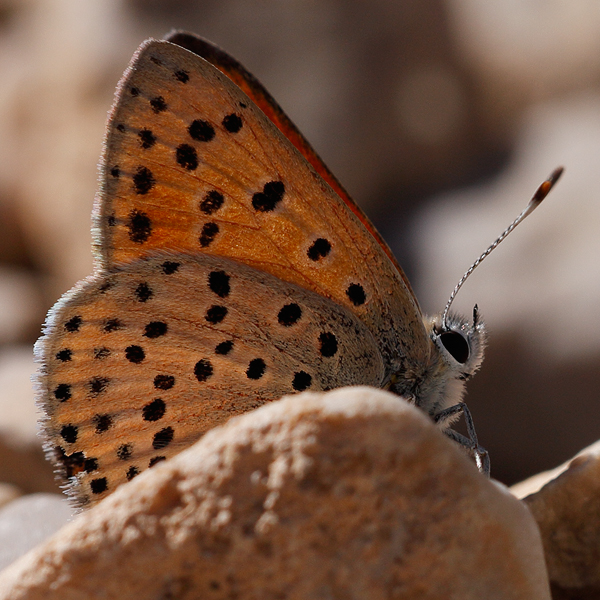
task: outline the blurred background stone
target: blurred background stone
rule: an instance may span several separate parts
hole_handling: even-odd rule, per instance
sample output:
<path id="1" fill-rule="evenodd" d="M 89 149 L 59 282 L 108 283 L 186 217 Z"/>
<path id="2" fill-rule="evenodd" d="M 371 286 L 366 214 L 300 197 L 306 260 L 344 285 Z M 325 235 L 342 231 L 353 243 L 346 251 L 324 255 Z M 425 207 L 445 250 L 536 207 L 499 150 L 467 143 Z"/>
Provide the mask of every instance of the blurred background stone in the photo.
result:
<path id="1" fill-rule="evenodd" d="M 16 485 L 24 492 L 59 492 L 51 465 L 45 458 L 37 432 L 38 412 L 35 405 L 31 377 L 35 370 L 31 346 L 21 345 L 5 345 L 0 350 L 0 481 Z"/>
<path id="2" fill-rule="evenodd" d="M 21 490 L 16 486 L 12 484 L 2 483 L 0 486 L 0 508 L 12 501 L 21 496 L 22 494 Z"/>
<path id="3" fill-rule="evenodd" d="M 6 567 L 28 551 L 56 532 L 71 519 L 73 512 L 64 496 L 56 494 L 37 493 L 24 496 L 8 503 L 0 508 L 0 571 Z"/>
<path id="4" fill-rule="evenodd" d="M 8 352 L 33 343 L 46 311 L 62 293 L 91 272 L 90 217 L 104 126 L 116 83 L 138 44 L 148 36 L 160 37 L 173 27 L 187 28 L 221 45 L 261 79 L 390 242 L 428 312 L 441 310 L 450 291 L 464 270 L 519 212 L 539 182 L 559 163 L 567 167 L 564 177 L 542 208 L 483 265 L 460 295 L 456 305 L 469 314 L 476 301 L 491 327 L 490 343 L 481 373 L 470 383 L 468 399 L 482 444 L 492 452 L 492 474 L 508 484 L 564 461 L 579 448 L 600 437 L 600 419 L 594 418 L 600 357 L 595 310 L 600 301 L 597 225 L 600 215 L 596 181 L 600 127 L 599 81 L 600 77 L 600 6 L 593 0 L 570 3 L 509 3 L 466 0 L 384 0 L 317 3 L 237 0 L 86 0 L 0 0 L 0 346 Z M 28 491 L 41 491 L 53 475 L 40 475 L 41 448 L 34 439 L 36 455 L 8 453 L 11 425 L 0 412 L 0 476 Z M 32 403 L 32 394 L 22 390 L 16 402 Z M 3 474 L 7 464 L 24 480 Z"/>
<path id="5" fill-rule="evenodd" d="M 572 461 L 560 467 L 560 473 L 551 473 L 555 476 L 536 492 L 526 497 L 525 501 L 538 524 L 541 534 L 554 600 L 566 600 L 573 599 L 590 600 L 600 597 L 600 558 L 598 552 L 600 541 L 600 512 L 598 508 L 598 497 L 600 493 L 600 441 L 578 453 Z"/>

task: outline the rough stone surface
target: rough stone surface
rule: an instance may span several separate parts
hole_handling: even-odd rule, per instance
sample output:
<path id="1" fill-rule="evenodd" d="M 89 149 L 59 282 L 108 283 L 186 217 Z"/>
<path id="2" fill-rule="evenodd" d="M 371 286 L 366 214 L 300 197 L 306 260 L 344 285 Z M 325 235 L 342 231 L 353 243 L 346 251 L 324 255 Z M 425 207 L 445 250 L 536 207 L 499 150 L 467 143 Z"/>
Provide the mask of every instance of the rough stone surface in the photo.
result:
<path id="1" fill-rule="evenodd" d="M 237 418 L 212 431 L 192 448 L 144 473 L 62 529 L 55 536 L 20 559 L 0 575 L 0 599 L 151 598 L 360 598 L 528 600 L 550 598 L 539 533 L 527 509 L 502 486 L 483 478 L 466 456 L 438 431 L 420 411 L 387 392 L 365 388 L 347 388 L 323 394 L 299 394 Z"/>
<path id="2" fill-rule="evenodd" d="M 73 512 L 64 495 L 40 493 L 27 495 L 8 503 L 0 509 L 0 569 L 5 568 L 21 556 L 57 531 L 68 522 Z"/>
<path id="3" fill-rule="evenodd" d="M 540 527 L 554 600 L 573 599 L 588 600 L 600 598 L 600 441 L 580 453 L 566 467 L 562 466 L 562 472 L 538 491 L 524 499 Z"/>

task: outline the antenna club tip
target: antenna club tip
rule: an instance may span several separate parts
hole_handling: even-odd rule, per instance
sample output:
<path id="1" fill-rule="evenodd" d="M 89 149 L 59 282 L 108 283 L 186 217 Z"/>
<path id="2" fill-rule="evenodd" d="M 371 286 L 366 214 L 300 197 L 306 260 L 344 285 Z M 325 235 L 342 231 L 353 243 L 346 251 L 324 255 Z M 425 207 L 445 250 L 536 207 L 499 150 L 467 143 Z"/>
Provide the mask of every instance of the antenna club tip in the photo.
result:
<path id="1" fill-rule="evenodd" d="M 564 167 L 560 166 L 553 171 L 550 175 L 539 187 L 534 195 L 532 201 L 537 204 L 541 203 L 551 190 L 559 179 L 564 171 Z"/>
<path id="2" fill-rule="evenodd" d="M 564 167 L 562 166 L 558 166 L 560 167 L 555 168 L 547 180 L 551 181 L 552 185 L 554 185 L 558 180 L 561 176 L 564 171 Z"/>

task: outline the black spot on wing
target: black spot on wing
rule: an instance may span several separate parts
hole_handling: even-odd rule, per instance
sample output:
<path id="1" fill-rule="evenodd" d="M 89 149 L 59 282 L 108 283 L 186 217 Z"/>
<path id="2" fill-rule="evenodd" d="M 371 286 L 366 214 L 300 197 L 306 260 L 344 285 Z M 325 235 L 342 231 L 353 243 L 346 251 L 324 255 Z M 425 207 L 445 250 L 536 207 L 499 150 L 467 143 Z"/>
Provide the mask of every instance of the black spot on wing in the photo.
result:
<path id="1" fill-rule="evenodd" d="M 233 114 L 226 115 L 223 120 L 222 124 L 226 130 L 230 133 L 236 133 L 240 131 L 243 125 L 242 119 L 238 114 L 232 113 Z"/>
<path id="2" fill-rule="evenodd" d="M 260 212 L 268 212 L 273 211 L 278 204 L 282 201 L 285 193 L 285 187 L 282 181 L 272 181 L 265 184 L 262 192 L 256 192 L 252 198 L 252 204 L 255 209 Z"/>
<path id="3" fill-rule="evenodd" d="M 246 374 L 249 379 L 256 380 L 260 379 L 264 375 L 266 368 L 266 364 L 264 360 L 260 358 L 257 358 L 250 361 L 249 365 L 246 371 Z"/>
<path id="4" fill-rule="evenodd" d="M 188 132 L 191 138 L 196 141 L 203 142 L 208 142 L 212 140 L 215 136 L 215 131 L 213 126 L 209 122 L 199 119 L 195 119 L 188 128 Z"/>
<path id="5" fill-rule="evenodd" d="M 143 166 L 139 166 L 135 173 L 133 177 L 134 191 L 139 195 L 145 195 L 155 186 L 156 182 L 153 174 L 148 168 Z"/>

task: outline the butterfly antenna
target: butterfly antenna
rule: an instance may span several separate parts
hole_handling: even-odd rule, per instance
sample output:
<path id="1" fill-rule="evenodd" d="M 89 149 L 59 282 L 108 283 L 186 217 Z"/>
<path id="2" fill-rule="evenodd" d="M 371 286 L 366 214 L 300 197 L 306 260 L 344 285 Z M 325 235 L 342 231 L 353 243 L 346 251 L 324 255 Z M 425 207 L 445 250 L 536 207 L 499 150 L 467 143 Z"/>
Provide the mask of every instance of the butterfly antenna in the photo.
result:
<path id="1" fill-rule="evenodd" d="M 518 225 L 538 207 L 556 183 L 564 171 L 564 167 L 557 167 L 551 174 L 538 188 L 527 206 L 522 212 L 505 230 L 479 257 L 470 267 L 461 278 L 452 292 L 443 312 L 442 321 L 444 329 L 447 329 L 447 317 L 451 306 L 458 292 L 468 278 L 481 263 Z"/>

